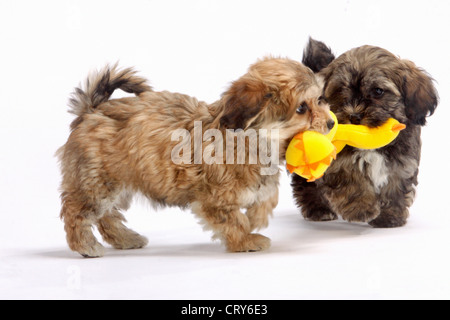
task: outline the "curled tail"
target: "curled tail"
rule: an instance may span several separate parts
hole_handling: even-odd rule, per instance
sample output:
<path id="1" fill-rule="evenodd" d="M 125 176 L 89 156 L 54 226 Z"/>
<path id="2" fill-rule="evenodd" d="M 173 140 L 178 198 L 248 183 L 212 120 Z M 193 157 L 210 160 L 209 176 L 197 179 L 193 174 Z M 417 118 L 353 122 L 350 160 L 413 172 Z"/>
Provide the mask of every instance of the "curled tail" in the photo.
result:
<path id="1" fill-rule="evenodd" d="M 130 68 L 119 70 L 116 63 L 114 66 L 107 66 L 88 77 L 85 84 L 85 88 L 83 89 L 79 87 L 75 89 L 69 101 L 70 112 L 78 116 L 93 112 L 98 105 L 108 100 L 116 89 L 121 89 L 126 92 L 138 95 L 146 91 L 152 91 L 152 88 L 146 84 L 146 79 L 136 76 L 136 71 Z"/>

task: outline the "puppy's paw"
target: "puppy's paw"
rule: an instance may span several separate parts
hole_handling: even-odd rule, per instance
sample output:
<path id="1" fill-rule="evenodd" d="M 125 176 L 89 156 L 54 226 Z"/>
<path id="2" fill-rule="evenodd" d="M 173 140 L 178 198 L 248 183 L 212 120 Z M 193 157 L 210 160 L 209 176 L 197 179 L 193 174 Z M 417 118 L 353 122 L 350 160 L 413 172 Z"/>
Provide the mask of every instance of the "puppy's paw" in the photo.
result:
<path id="1" fill-rule="evenodd" d="M 372 221 L 377 218 L 380 214 L 380 209 L 378 205 L 373 205 L 375 206 L 371 207 L 360 205 L 359 207 L 357 206 L 353 206 L 350 208 L 346 208 L 341 212 L 342 216 L 343 219 L 349 222 L 360 222 L 367 223 L 370 221 Z"/>
<path id="2" fill-rule="evenodd" d="M 406 218 L 400 217 L 388 217 L 381 215 L 379 217 L 369 222 L 369 226 L 370 225 L 375 228 L 395 228 L 404 226 L 407 223 Z"/>
<path id="3" fill-rule="evenodd" d="M 227 243 L 228 251 L 233 252 L 254 252 L 264 250 L 269 248 L 271 244 L 271 240 L 268 238 L 259 234 L 250 234 L 240 241 L 236 243 Z"/>
<path id="4" fill-rule="evenodd" d="M 314 210 L 302 211 L 302 214 L 305 220 L 310 221 L 331 221 L 336 220 L 339 218 L 338 217 L 335 213 L 325 209 L 321 210 Z"/>
<path id="5" fill-rule="evenodd" d="M 137 249 L 145 247 L 148 243 L 148 239 L 146 237 L 142 236 L 137 233 L 133 232 L 131 234 L 131 232 L 125 237 L 120 238 L 122 239 L 116 239 L 112 244 L 114 248 L 124 250 L 133 249 Z"/>
<path id="6" fill-rule="evenodd" d="M 122 222 L 124 220 L 118 212 L 116 215 L 106 216 L 101 219 L 98 224 L 98 229 L 102 236 L 105 241 L 110 244 L 115 248 L 124 250 L 129 249 L 135 249 L 144 247 L 148 244 L 148 240 L 143 236 L 125 226 Z"/>
<path id="7" fill-rule="evenodd" d="M 88 258 L 93 258 L 102 257 L 104 254 L 105 248 L 100 243 L 96 242 L 96 243 L 90 246 L 86 246 L 77 250 L 77 252 L 81 254 L 83 257 Z"/>

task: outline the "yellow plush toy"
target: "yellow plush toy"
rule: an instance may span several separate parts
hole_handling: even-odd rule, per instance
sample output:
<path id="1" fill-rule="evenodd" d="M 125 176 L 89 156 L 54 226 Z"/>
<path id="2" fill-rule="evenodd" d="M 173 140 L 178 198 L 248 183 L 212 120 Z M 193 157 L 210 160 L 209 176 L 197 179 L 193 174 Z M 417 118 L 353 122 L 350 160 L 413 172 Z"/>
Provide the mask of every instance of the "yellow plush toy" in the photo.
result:
<path id="1" fill-rule="evenodd" d="M 287 168 L 291 173 L 295 173 L 307 179 L 311 182 L 322 177 L 336 155 L 347 145 L 362 149 L 376 149 L 387 145 L 393 141 L 398 135 L 400 131 L 407 127 L 391 117 L 382 125 L 375 128 L 370 128 L 363 125 L 343 124 L 339 124 L 336 117 L 333 112 L 329 112 L 336 123 L 332 130 L 326 135 L 313 131 L 306 131 L 296 135 L 292 140 L 287 148 L 286 155 Z"/>

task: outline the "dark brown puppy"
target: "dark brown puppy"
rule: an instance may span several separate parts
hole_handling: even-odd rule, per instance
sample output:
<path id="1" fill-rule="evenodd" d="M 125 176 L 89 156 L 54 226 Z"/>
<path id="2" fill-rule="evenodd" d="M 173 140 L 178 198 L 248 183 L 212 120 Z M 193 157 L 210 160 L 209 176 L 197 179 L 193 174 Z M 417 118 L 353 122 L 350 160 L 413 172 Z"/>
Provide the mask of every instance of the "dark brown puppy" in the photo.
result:
<path id="1" fill-rule="evenodd" d="M 388 118 L 393 117 L 407 126 L 390 145 L 374 150 L 363 150 L 347 146 L 332 164 L 323 178 L 311 183 L 296 175 L 293 176 L 292 184 L 296 201 L 306 219 L 316 221 L 335 220 L 340 214 L 346 221 L 366 222 L 375 227 L 399 227 L 406 223 L 415 194 L 421 150 L 421 126 L 425 125 L 427 116 L 432 115 L 438 103 L 438 96 L 430 76 L 411 61 L 401 59 L 384 49 L 372 46 L 364 46 L 353 49 L 336 58 L 324 43 L 310 39 L 304 53 L 303 63 L 317 72 L 324 82 L 323 96 L 338 119 L 339 123 L 361 124 L 371 127 L 376 127 L 384 123 Z"/>

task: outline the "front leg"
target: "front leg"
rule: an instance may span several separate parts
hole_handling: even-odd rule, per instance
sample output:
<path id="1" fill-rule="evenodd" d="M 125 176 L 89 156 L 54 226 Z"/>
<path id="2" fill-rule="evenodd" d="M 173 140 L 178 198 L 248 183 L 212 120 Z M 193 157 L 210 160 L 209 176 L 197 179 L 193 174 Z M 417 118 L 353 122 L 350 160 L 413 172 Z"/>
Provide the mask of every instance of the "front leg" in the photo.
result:
<path id="1" fill-rule="evenodd" d="M 250 224 L 250 230 L 259 230 L 268 226 L 268 218 L 272 215 L 273 209 L 277 206 L 278 202 L 278 189 L 276 186 L 274 193 L 265 201 L 253 204 L 252 206 L 248 208 L 246 214 L 249 220 Z"/>
<path id="2" fill-rule="evenodd" d="M 207 229 L 213 230 L 213 238 L 220 239 L 225 245 L 228 251 L 233 252 L 241 252 L 258 251 L 266 249 L 270 247 L 270 239 L 259 234 L 255 234 L 251 233 L 251 225 L 247 216 L 241 213 L 240 208 L 236 205 L 221 205 L 209 203 L 194 202 L 192 205 L 192 211 L 198 215 L 203 221 Z"/>
<path id="3" fill-rule="evenodd" d="M 329 221 L 338 219 L 336 213 L 331 210 L 328 200 L 324 196 L 324 187 L 320 186 L 315 182 L 307 182 L 307 180 L 295 174 L 292 177 L 293 195 L 297 205 L 301 210 L 302 215 L 306 220 L 313 221 Z"/>
<path id="4" fill-rule="evenodd" d="M 379 216 L 375 219 L 369 222 L 372 227 L 379 228 L 392 228 L 401 227 L 405 225 L 407 221 L 408 215 L 409 217 L 409 212 L 408 208 L 403 208 L 396 206 L 387 208 L 383 208 Z"/>
<path id="5" fill-rule="evenodd" d="M 329 174 L 326 178 L 326 183 L 327 187 L 326 196 L 333 211 L 341 215 L 344 220 L 351 222 L 368 222 L 373 220 L 379 216 L 380 212 L 380 206 L 376 192 L 370 180 L 358 171 L 355 171 L 348 173 L 341 172 Z"/>
<path id="6" fill-rule="evenodd" d="M 411 206 L 414 200 L 415 194 L 415 190 L 412 182 L 408 181 L 404 182 L 404 186 L 396 188 L 397 183 L 392 183 L 383 188 L 380 198 L 380 202 L 382 203 L 380 215 L 375 219 L 369 222 L 370 225 L 377 228 L 391 228 L 400 227 L 405 225 L 409 216 L 409 206 Z"/>

